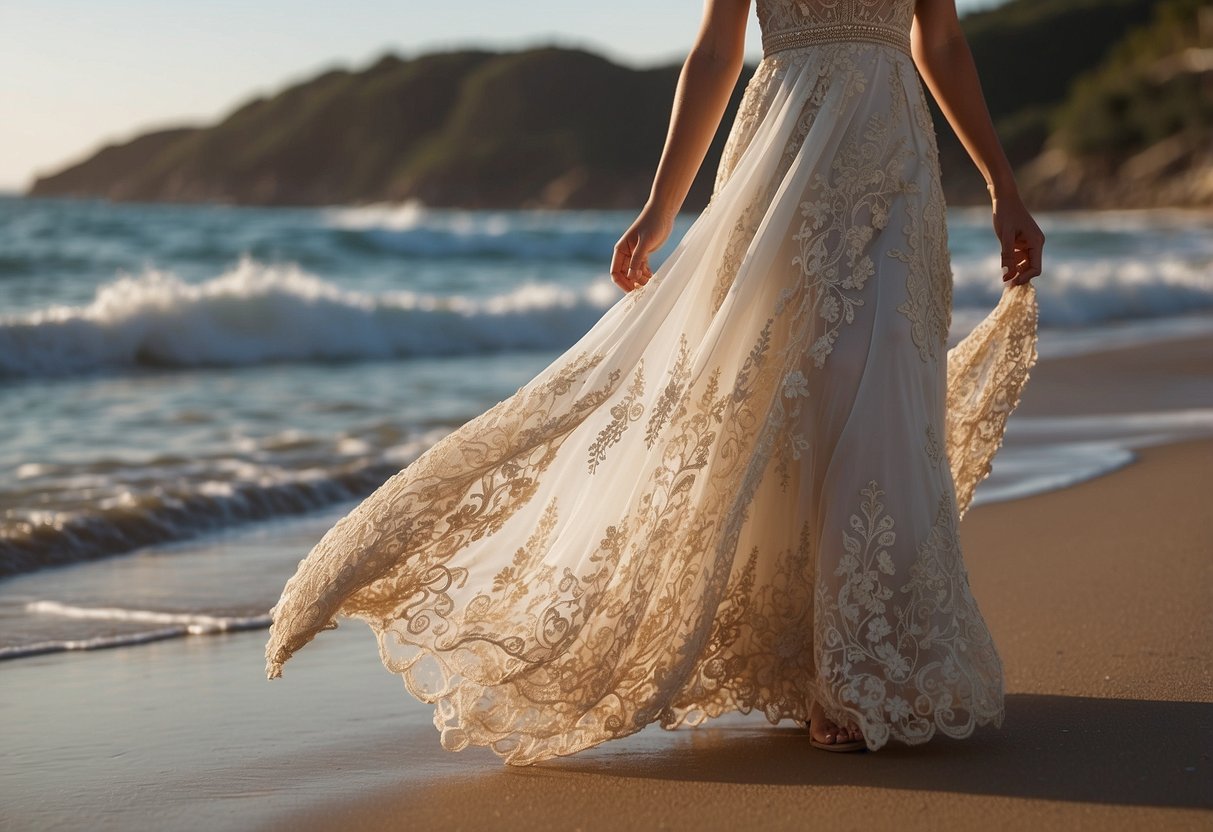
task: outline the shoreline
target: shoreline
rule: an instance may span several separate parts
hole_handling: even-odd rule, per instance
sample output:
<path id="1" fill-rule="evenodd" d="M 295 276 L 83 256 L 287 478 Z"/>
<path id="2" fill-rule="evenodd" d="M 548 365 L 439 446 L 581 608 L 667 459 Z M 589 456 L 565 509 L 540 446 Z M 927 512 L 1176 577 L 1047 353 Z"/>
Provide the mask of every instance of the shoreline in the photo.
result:
<path id="1" fill-rule="evenodd" d="M 816 753 L 802 730 L 755 715 L 728 715 L 697 729 L 664 732 L 657 726 L 569 757 L 511 770 L 485 748 L 448 753 L 439 744 L 431 707 L 412 699 L 379 662 L 374 639 L 362 621 L 348 621 L 317 640 L 278 683 L 265 683 L 262 630 L 152 642 L 136 649 L 58 652 L 0 664 L 0 728 L 7 738 L 0 768 L 9 798 L 0 807 L 3 828 L 318 830 L 336 828 L 393 829 L 408 821 L 442 829 L 805 828 L 807 816 L 825 811 L 841 827 L 936 829 L 946 821 L 964 828 L 1205 828 L 1213 806 L 1213 614 L 1213 520 L 1206 508 L 1213 437 L 1160 442 L 1146 434 L 1126 466 L 1057 490 L 973 506 L 959 530 L 972 587 L 1004 661 L 1008 693 L 1006 722 L 963 741 L 940 738 L 919 747 L 890 746 L 873 755 Z M 1213 408 L 1213 338 L 1191 338 L 1040 361 L 1010 424 L 1086 414 L 1103 416 Z M 248 593 L 248 557 L 293 565 L 311 532 L 292 525 L 199 551 L 229 563 L 225 586 Z M 136 555 L 114 581 L 147 579 L 152 564 Z"/>
<path id="2" fill-rule="evenodd" d="M 1055 494 L 1134 464 L 1141 448 L 1213 434 L 1213 335 L 1182 335 L 1163 340 L 1117 346 L 1106 350 L 1041 358 L 1034 367 L 990 476 L 978 489 L 973 507 L 997 505 L 1038 495 Z M 135 565 L 141 558 L 171 558 L 174 551 L 195 559 L 225 549 L 238 548 L 256 557 L 268 547 L 275 551 L 276 563 L 294 563 L 310 544 L 345 511 L 338 504 L 308 516 L 276 518 L 121 555 L 16 575 L 0 583 L 0 620 L 8 617 L 15 623 L 7 639 L 0 639 L 0 667 L 36 656 L 141 647 L 156 640 L 195 641 L 194 635 L 214 636 L 240 629 L 265 629 L 265 610 L 273 600 L 266 595 L 264 607 L 256 605 L 259 593 L 244 593 L 244 606 L 220 609 L 205 605 L 187 609 L 155 602 L 154 592 L 141 603 L 138 597 L 94 592 L 88 588 L 95 583 L 121 584 L 121 575 L 136 581 L 148 579 Z M 43 609 L 45 621 L 29 620 L 29 632 L 16 625 L 31 603 Z M 105 620 L 106 627 L 93 629 L 85 621 Z M 157 622 L 154 631 L 139 622 Z M 240 567 L 228 567 L 236 580 Z M 272 564 L 257 572 L 274 571 Z"/>
<path id="3" fill-rule="evenodd" d="M 1204 829 L 1213 805 L 1213 662 L 1208 601 L 1213 585 L 1213 519 L 1205 511 L 1206 460 L 1213 459 L 1213 438 L 1144 447 L 1138 463 L 1064 490 L 973 508 L 960 526 L 966 566 L 1006 667 L 1008 718 L 1001 729 L 983 728 L 963 742 L 940 737 L 921 747 L 890 746 L 875 754 L 833 755 L 811 750 L 803 732 L 785 723 L 772 727 L 759 715 L 727 715 L 700 728 L 668 732 L 656 726 L 573 756 L 512 770 L 485 748 L 449 753 L 440 747 L 430 707 L 411 698 L 379 662 L 372 635 L 362 622 L 349 621 L 317 641 L 284 680 L 268 685 L 262 675 L 263 632 L 150 644 L 141 649 L 37 657 L 5 666 L 0 703 L 7 753 L 1 767 L 11 799 L 0 810 L 6 828 L 177 829 L 396 829 L 404 819 L 438 828 L 495 829 L 744 828 L 803 829 L 805 815 L 823 810 L 862 825 L 936 829 L 945 816 L 964 826 L 1133 829 L 1163 824 L 1176 829 Z"/>

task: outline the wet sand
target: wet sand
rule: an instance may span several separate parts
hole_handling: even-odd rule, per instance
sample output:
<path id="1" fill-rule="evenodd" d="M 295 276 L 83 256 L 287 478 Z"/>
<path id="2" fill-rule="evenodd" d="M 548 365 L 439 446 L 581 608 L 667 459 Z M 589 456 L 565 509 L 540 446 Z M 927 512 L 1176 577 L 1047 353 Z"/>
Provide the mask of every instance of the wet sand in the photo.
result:
<path id="1" fill-rule="evenodd" d="M 1018 408 L 1011 417 L 1064 416 L 1174 410 L 1213 406 L 1213 337 L 1192 337 L 1165 341 L 1071 356 L 1052 358 L 1043 357 L 1032 371 Z"/>
<path id="2" fill-rule="evenodd" d="M 730 829 L 1141 828 L 1208 829 L 1213 822 L 1213 520 L 1209 512 L 1213 439 L 1148 446 L 1128 467 L 1064 490 L 973 508 L 962 524 L 962 543 L 973 588 L 1003 656 L 1008 686 L 1006 723 L 963 741 L 940 739 L 919 748 L 890 746 L 875 754 L 828 754 L 810 748 L 804 731 L 754 717 L 727 716 L 702 728 L 668 732 L 653 728 L 569 758 L 509 769 L 484 748 L 453 754 L 441 750 L 428 707 L 406 696 L 399 680 L 381 667 L 366 625 L 351 620 L 295 658 L 283 680 L 270 684 L 262 678 L 264 632 L 155 643 L 135 648 L 27 658 L 0 667 L 1 780 L 0 829 L 315 829 Z M 1040 363 L 1019 411 L 1030 416 L 1213 406 L 1213 339 L 1190 339 Z"/>

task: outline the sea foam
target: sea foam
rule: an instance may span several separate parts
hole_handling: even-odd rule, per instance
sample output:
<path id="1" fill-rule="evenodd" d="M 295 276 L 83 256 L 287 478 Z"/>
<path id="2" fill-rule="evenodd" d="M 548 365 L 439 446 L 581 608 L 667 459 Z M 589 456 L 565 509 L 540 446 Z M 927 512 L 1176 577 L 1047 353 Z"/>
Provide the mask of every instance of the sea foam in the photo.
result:
<path id="1" fill-rule="evenodd" d="M 357 361 L 493 353 L 519 350 L 560 351 L 571 345 L 624 295 L 607 277 L 580 287 L 529 281 L 496 296 L 441 295 L 404 290 L 374 294 L 343 288 L 292 265 L 266 265 L 246 256 L 227 272 L 200 283 L 189 283 L 169 271 L 149 270 L 138 276 L 124 276 L 99 288 L 91 304 L 54 307 L 0 318 L 0 378 L 59 377 L 143 367 L 169 368 L 232 367 L 278 362 Z M 1036 279 L 1042 328 L 1075 329 L 1113 322 L 1155 319 L 1213 309 L 1213 265 L 1200 258 L 1138 258 L 1067 260 L 1052 263 L 1047 274 Z M 1003 289 L 996 257 L 954 259 L 954 341 L 964 328 L 995 305 Z"/>
<path id="2" fill-rule="evenodd" d="M 577 291 L 551 284 L 527 283 L 496 297 L 444 296 L 402 291 L 372 295 L 341 288 L 292 266 L 269 266 L 245 257 L 230 271 L 206 282 L 189 284 L 170 272 L 152 270 L 138 276 L 125 276 L 100 288 L 88 306 L 56 306 L 23 315 L 0 317 L 0 377 L 70 376 L 89 372 L 143 366 L 184 368 L 210 366 L 227 367 L 286 361 L 342 361 L 486 353 L 513 350 L 558 350 L 576 340 L 623 294 L 607 279 Z"/>
<path id="3" fill-rule="evenodd" d="M 209 635 L 268 628 L 271 622 L 270 614 L 244 616 L 183 613 L 113 607 L 90 607 L 68 604 L 52 600 L 39 600 L 25 604 L 25 610 L 36 615 L 50 615 L 70 618 L 117 622 L 123 624 L 140 624 L 153 625 L 150 629 L 114 634 L 101 634 L 81 639 L 54 639 L 0 647 L 0 661 L 59 652 L 103 649 L 135 645 L 172 638 L 201 635 Z"/>

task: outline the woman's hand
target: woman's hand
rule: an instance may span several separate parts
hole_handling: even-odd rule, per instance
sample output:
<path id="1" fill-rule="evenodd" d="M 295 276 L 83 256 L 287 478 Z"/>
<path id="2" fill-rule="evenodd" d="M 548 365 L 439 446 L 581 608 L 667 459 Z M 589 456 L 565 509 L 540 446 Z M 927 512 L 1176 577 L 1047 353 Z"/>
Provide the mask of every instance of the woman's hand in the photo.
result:
<path id="1" fill-rule="evenodd" d="M 993 222 L 994 230 L 1000 241 L 1002 253 L 1003 280 L 1013 285 L 1022 285 L 1041 274 L 1043 244 L 1045 237 L 1018 195 L 1016 192 L 1009 196 L 993 196 Z"/>
<path id="2" fill-rule="evenodd" d="M 673 224 L 673 217 L 647 203 L 637 218 L 615 245 L 610 269 L 613 282 L 627 293 L 651 279 L 652 271 L 648 261 L 649 254 L 658 249 L 670 235 Z"/>

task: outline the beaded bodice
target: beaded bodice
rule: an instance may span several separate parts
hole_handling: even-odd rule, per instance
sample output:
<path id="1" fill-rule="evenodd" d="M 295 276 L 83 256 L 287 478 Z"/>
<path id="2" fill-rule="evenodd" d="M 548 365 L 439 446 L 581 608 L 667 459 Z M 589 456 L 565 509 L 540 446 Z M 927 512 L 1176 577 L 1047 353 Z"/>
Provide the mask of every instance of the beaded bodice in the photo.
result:
<path id="1" fill-rule="evenodd" d="M 910 29 L 913 19 L 915 0 L 757 0 L 757 15 L 763 36 L 764 52 L 769 53 L 783 48 L 820 42 L 847 40 L 872 41 L 892 44 L 908 50 Z"/>

